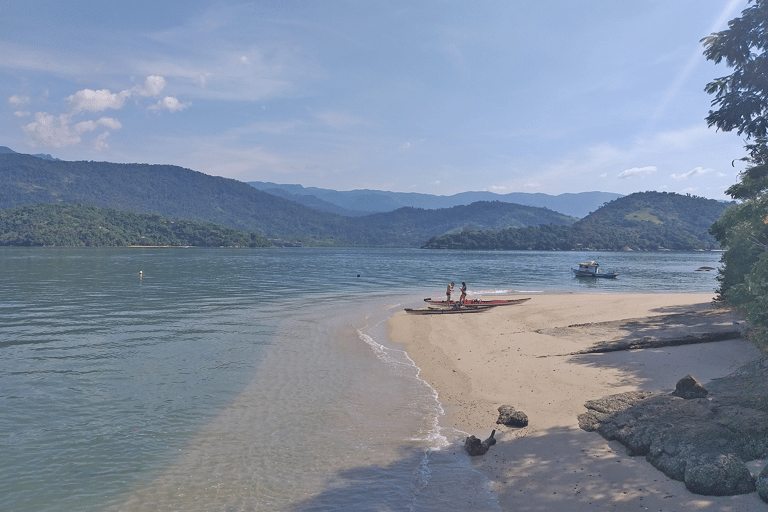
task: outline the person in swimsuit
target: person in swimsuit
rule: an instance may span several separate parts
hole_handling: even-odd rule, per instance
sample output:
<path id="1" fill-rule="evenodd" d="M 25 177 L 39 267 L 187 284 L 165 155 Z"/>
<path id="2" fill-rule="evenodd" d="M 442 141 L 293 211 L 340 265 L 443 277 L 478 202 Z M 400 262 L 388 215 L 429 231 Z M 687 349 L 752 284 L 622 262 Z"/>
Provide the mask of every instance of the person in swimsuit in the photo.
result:
<path id="1" fill-rule="evenodd" d="M 451 294 L 454 287 L 454 282 L 452 282 L 447 286 L 446 293 L 446 299 L 447 303 L 450 303 L 451 301 Z"/>
<path id="2" fill-rule="evenodd" d="M 460 288 L 461 293 L 459 301 L 462 304 L 464 304 L 466 299 L 467 292 L 467 288 L 465 282 L 462 282 L 461 290 Z"/>

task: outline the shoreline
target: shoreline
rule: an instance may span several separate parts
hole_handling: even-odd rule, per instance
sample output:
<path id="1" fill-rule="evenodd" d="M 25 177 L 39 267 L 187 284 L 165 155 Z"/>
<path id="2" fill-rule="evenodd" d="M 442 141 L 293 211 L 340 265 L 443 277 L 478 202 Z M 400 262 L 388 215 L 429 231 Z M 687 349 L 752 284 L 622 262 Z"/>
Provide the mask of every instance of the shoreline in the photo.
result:
<path id="1" fill-rule="evenodd" d="M 414 316 L 398 311 L 388 323 L 390 340 L 404 346 L 408 355 L 421 370 L 419 377 L 435 389 L 445 412 L 439 424 L 485 439 L 495 428 L 497 442 L 484 457 L 471 457 L 471 465 L 491 479 L 502 510 L 586 511 L 620 507 L 656 510 L 764 511 L 766 504 L 755 494 L 725 497 L 699 496 L 689 492 L 681 482 L 671 480 L 640 457 L 628 457 L 623 446 L 579 429 L 577 416 L 585 411 L 585 401 L 627 391 L 672 391 L 680 378 L 690 373 L 704 384 L 732 372 L 740 365 L 761 356 L 755 347 L 746 339 L 595 354 L 573 354 L 594 344 L 597 338 L 628 338 L 631 334 L 621 320 L 653 320 L 666 325 L 669 315 L 712 310 L 712 294 L 584 294 L 567 292 L 558 294 L 534 294 L 525 304 L 498 307 L 475 315 Z M 529 425 L 523 429 L 496 424 L 498 406 L 510 405 L 529 416 Z M 666 329 L 685 337 L 687 327 L 663 325 Z"/>

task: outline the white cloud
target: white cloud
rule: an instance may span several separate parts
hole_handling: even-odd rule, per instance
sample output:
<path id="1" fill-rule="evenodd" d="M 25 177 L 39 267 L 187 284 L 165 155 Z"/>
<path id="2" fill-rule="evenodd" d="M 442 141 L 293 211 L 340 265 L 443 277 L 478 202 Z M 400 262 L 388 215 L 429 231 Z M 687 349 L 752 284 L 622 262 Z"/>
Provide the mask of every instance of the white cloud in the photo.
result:
<path id="1" fill-rule="evenodd" d="M 524 185 L 524 187 L 531 188 L 538 188 L 542 186 L 538 183 L 534 182 L 529 182 Z"/>
<path id="2" fill-rule="evenodd" d="M 33 147 L 41 145 L 41 146 L 64 147 L 70 145 L 79 143 L 81 139 L 78 133 L 69 126 L 69 117 L 66 115 L 61 115 L 57 117 L 44 112 L 39 112 L 35 114 L 35 121 L 22 127 L 23 131 L 31 138 Z"/>
<path id="3" fill-rule="evenodd" d="M 83 134 L 101 129 L 108 130 L 117 130 L 122 128 L 120 121 L 110 117 L 102 117 L 98 119 L 87 119 L 76 123 L 74 117 L 93 112 L 99 112 L 109 109 L 118 110 L 123 108 L 127 100 L 133 96 L 140 97 L 157 97 L 167 84 L 163 76 L 149 75 L 143 84 L 115 93 L 107 89 L 96 90 L 83 89 L 66 98 L 70 105 L 69 112 L 57 116 L 44 112 L 36 112 L 34 121 L 21 128 L 30 139 L 33 146 L 45 146 L 62 147 L 80 143 Z M 190 104 L 181 102 L 176 98 L 167 96 L 148 108 L 155 111 L 164 110 L 175 112 L 187 108 Z M 104 131 L 93 140 L 93 147 L 97 150 L 103 150 L 109 147 L 105 141 L 110 131 Z M 15 95 L 8 99 L 10 104 L 20 106 L 27 102 L 28 98 Z M 15 112 L 16 117 L 22 117 L 29 114 L 25 112 Z"/>
<path id="4" fill-rule="evenodd" d="M 136 86 L 130 90 L 142 96 L 158 96 L 165 87 L 166 85 L 166 80 L 161 76 L 152 75 L 147 77 L 143 86 Z"/>
<path id="5" fill-rule="evenodd" d="M 146 78 L 144 84 L 135 86 L 117 93 L 112 93 L 109 89 L 104 89 L 96 91 L 89 89 L 84 89 L 66 98 L 69 101 L 72 112 L 79 112 L 84 111 L 99 112 L 108 109 L 121 109 L 124 105 L 126 100 L 132 96 L 149 97 L 158 96 L 166 85 L 166 80 L 161 76 L 151 75 Z M 178 101 L 173 98 L 171 104 L 163 107 L 172 110 L 173 101 L 176 101 L 176 110 L 180 110 Z"/>
<path id="6" fill-rule="evenodd" d="M 101 151 L 105 150 L 109 148 L 109 146 L 106 140 L 110 133 L 111 132 L 104 132 L 95 138 L 92 144 L 93 149 L 97 151 Z"/>
<path id="7" fill-rule="evenodd" d="M 173 97 L 165 97 L 149 108 L 150 110 L 154 111 L 158 111 L 167 110 L 171 112 L 176 112 L 187 108 L 191 105 L 188 103 L 181 103 L 177 98 Z"/>
<path id="8" fill-rule="evenodd" d="M 35 116 L 35 121 L 22 127 L 23 131 L 30 137 L 33 146 L 42 146 L 63 147 L 79 143 L 83 134 L 94 131 L 101 127 L 114 130 L 121 128 L 121 124 L 116 119 L 103 117 L 97 120 L 87 120 L 71 125 L 71 116 L 64 114 L 56 116 L 43 112 L 37 112 Z"/>
<path id="9" fill-rule="evenodd" d="M 8 104 L 12 107 L 19 108 L 25 105 L 29 102 L 29 97 L 25 96 L 13 95 L 8 98 Z"/>
<path id="10" fill-rule="evenodd" d="M 711 169 L 705 169 L 701 167 L 696 167 L 690 171 L 679 175 L 673 173 L 671 176 L 674 180 L 679 181 L 690 179 L 692 177 L 707 173 L 711 171 Z"/>
<path id="11" fill-rule="evenodd" d="M 29 111 L 15 111 L 13 115 L 16 117 L 22 118 L 23 117 L 27 117 L 31 114 L 30 113 Z"/>
<path id="12" fill-rule="evenodd" d="M 71 111 L 75 113 L 83 111 L 98 112 L 108 109 L 120 109 L 124 106 L 125 101 L 130 95 L 130 91 L 124 91 L 120 93 L 111 93 L 108 89 L 104 89 L 96 91 L 89 89 L 84 89 L 66 98 L 70 104 Z"/>
<path id="13" fill-rule="evenodd" d="M 34 121 L 21 128 L 30 137 L 33 146 L 48 146 L 59 148 L 80 143 L 83 134 L 94 131 L 101 127 L 113 130 L 119 130 L 122 126 L 119 121 L 110 117 L 103 117 L 95 121 L 91 120 L 82 121 L 73 125 L 71 116 L 64 114 L 57 116 L 44 112 L 36 112 Z"/>
<path id="14" fill-rule="evenodd" d="M 645 167 L 637 167 L 626 170 L 618 174 L 618 178 L 622 179 L 637 176 L 644 176 L 656 172 L 657 168 L 654 166 L 647 166 Z"/>

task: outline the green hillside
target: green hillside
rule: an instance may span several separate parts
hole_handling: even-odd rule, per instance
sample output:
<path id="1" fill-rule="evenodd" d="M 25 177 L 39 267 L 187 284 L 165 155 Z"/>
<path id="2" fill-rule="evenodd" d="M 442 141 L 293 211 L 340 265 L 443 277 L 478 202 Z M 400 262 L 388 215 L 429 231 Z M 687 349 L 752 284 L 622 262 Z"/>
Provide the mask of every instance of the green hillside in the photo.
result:
<path id="1" fill-rule="evenodd" d="M 141 214 L 86 205 L 54 204 L 43 204 L 16 207 L 0 211 L 0 245 L 25 246 L 123 246 L 140 245 L 147 246 L 268 247 L 272 245 L 270 241 L 262 236 L 215 225 L 183 220 L 174 221 L 157 215 Z"/>
<path id="2" fill-rule="evenodd" d="M 343 238 L 343 218 L 337 215 L 325 214 L 255 189 L 247 184 L 235 180 L 210 176 L 191 170 L 169 165 L 119 164 L 104 162 L 81 162 L 52 161 L 21 154 L 0 154 L 0 209 L 24 205 L 45 203 L 90 204 L 102 207 L 217 224 L 251 232 L 257 232 L 270 238 L 306 239 L 309 243 L 316 237 L 326 239 Z"/>
<path id="3" fill-rule="evenodd" d="M 633 194 L 614 200 L 571 226 L 559 226 L 551 225 L 514 229 L 475 231 L 469 230 L 432 238 L 423 247 L 428 248 L 493 249 L 518 250 L 534 249 L 539 250 L 630 250 L 647 251 L 670 250 L 710 250 L 719 248 L 717 241 L 709 233 L 709 229 L 729 204 L 695 196 L 655 192 L 642 192 Z"/>
<path id="4" fill-rule="evenodd" d="M 258 233 L 269 238 L 300 242 L 306 245 L 334 245 L 418 247 L 431 237 L 470 227 L 477 229 L 496 229 L 542 223 L 571 224 L 575 219 L 546 209 L 505 203 L 482 203 L 439 210 L 404 208 L 397 211 L 352 218 L 315 210 L 286 199 L 265 193 L 239 181 L 216 177 L 171 165 L 121 164 L 102 162 L 70 162 L 44 159 L 15 153 L 0 153 L 0 209 L 33 204 L 89 204 L 101 207 L 220 225 L 243 231 Z"/>

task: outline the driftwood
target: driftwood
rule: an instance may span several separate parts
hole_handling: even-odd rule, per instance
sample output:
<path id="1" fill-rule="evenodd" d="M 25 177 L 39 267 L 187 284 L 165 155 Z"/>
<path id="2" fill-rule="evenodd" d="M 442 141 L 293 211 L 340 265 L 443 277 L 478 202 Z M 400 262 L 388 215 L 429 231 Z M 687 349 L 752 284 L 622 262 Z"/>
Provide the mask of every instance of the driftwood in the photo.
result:
<path id="1" fill-rule="evenodd" d="M 473 435 L 466 438 L 464 446 L 470 456 L 477 456 L 484 455 L 488 450 L 490 446 L 496 443 L 496 439 L 494 437 L 495 431 L 494 429 L 488 439 L 482 441 Z"/>

